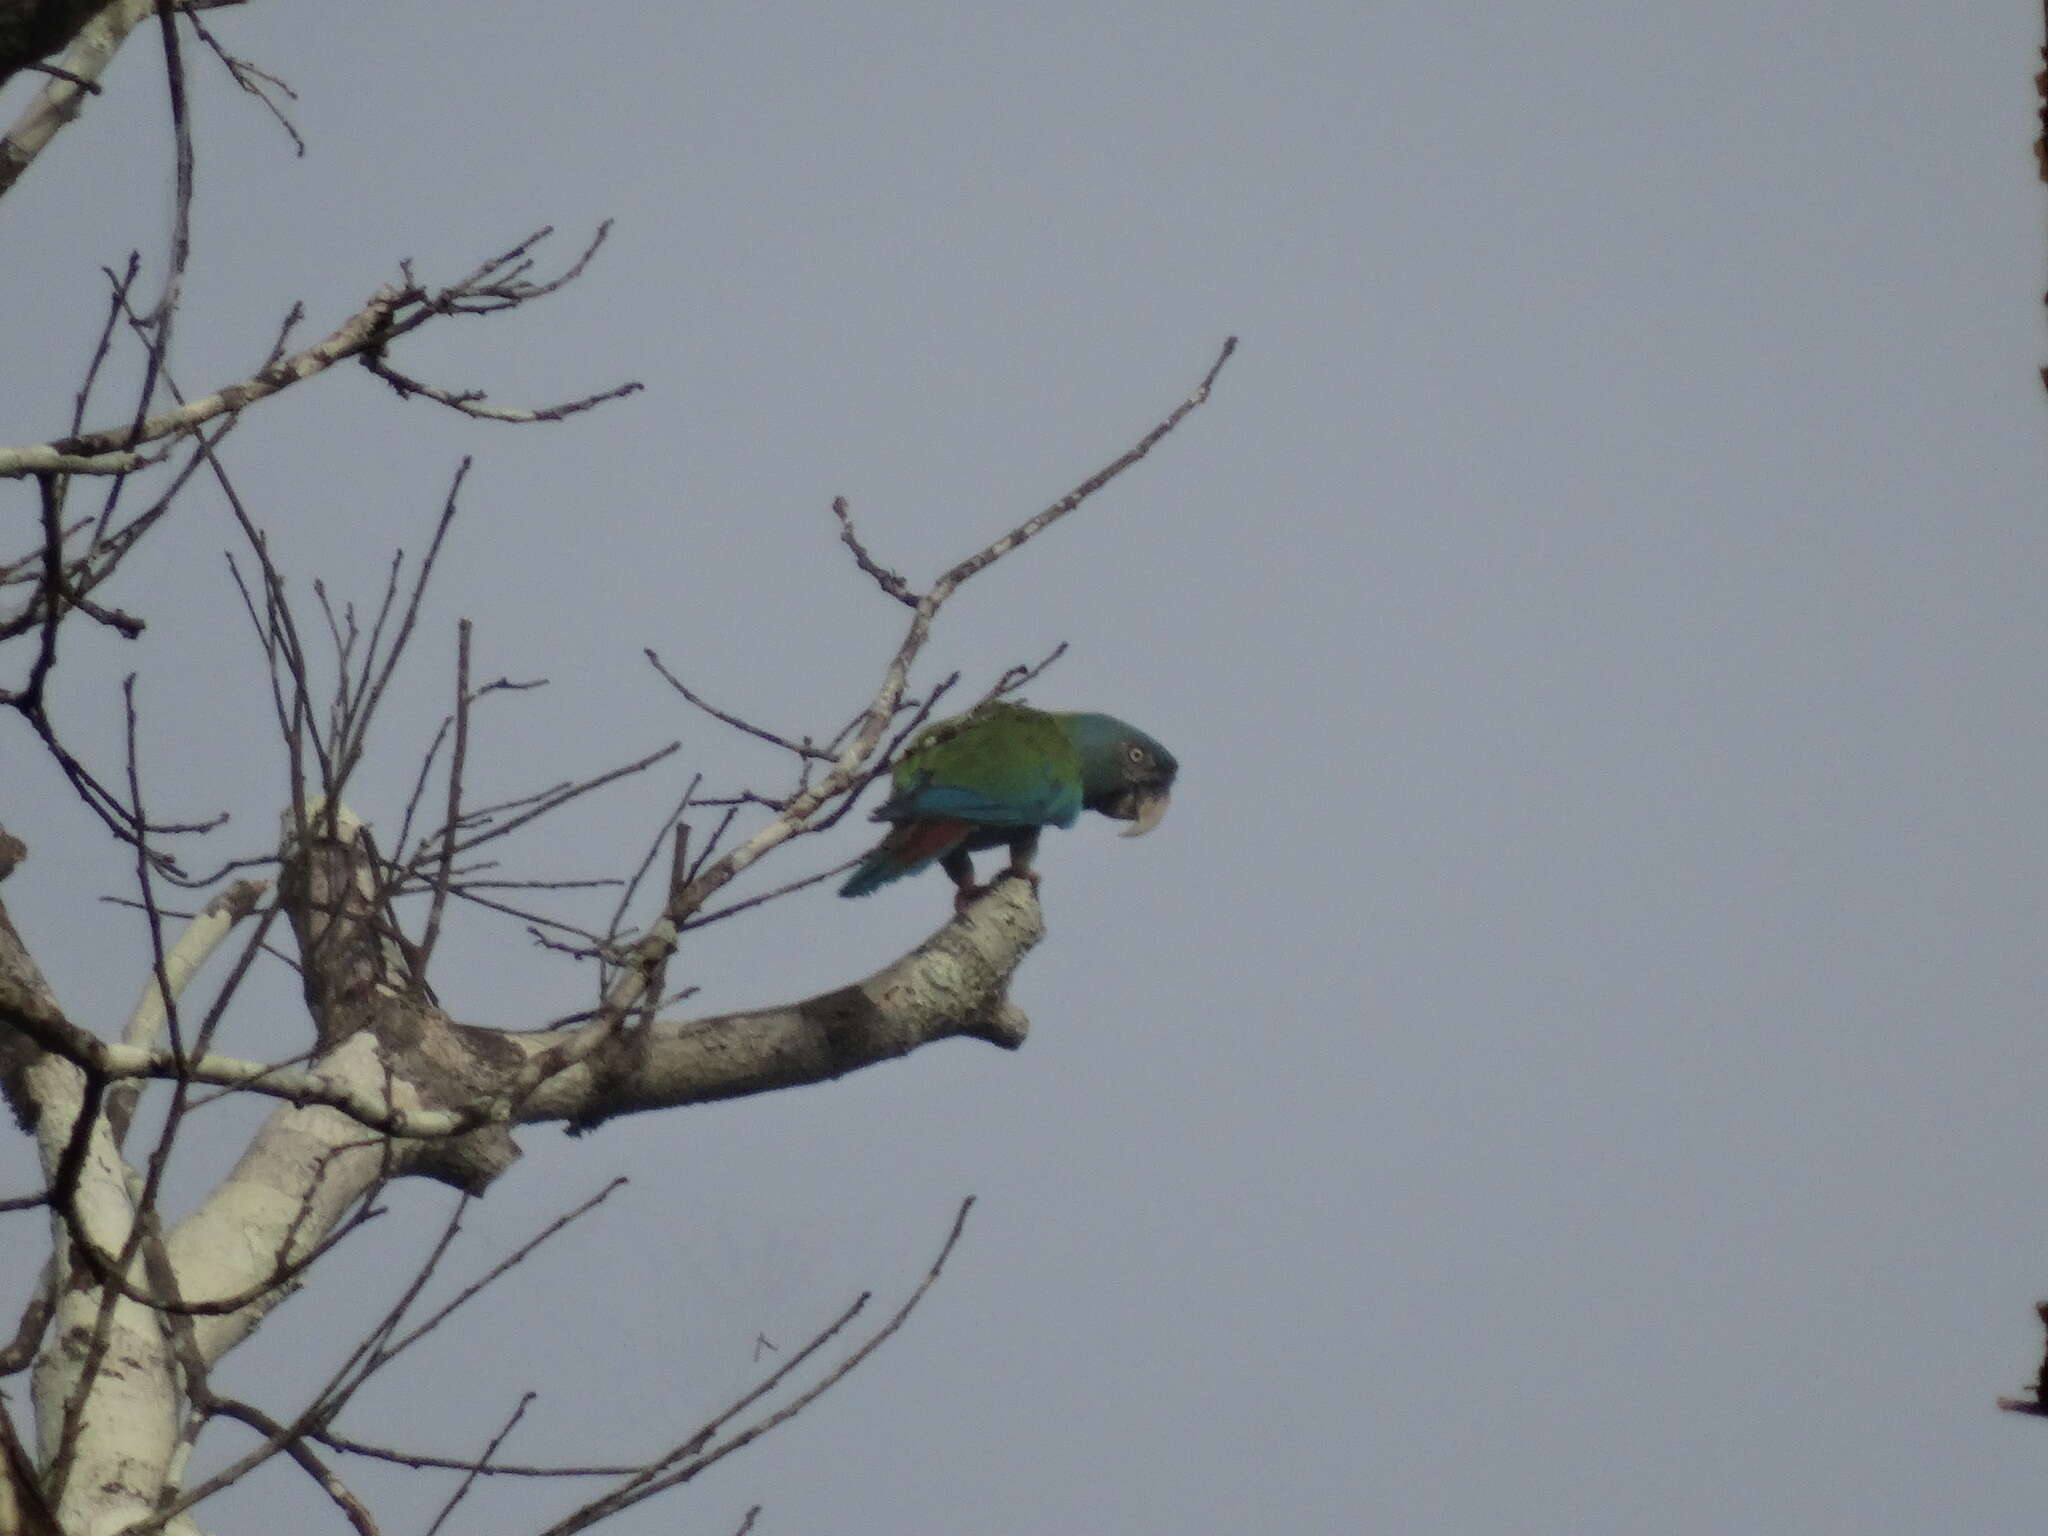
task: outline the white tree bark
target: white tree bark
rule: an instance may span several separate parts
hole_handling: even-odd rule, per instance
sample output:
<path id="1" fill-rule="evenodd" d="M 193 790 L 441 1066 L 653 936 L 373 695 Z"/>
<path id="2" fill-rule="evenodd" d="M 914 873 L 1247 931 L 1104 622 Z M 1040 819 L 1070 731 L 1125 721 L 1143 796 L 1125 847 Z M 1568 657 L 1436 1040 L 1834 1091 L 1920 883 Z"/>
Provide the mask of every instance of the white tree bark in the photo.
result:
<path id="1" fill-rule="evenodd" d="M 176 1491 L 187 1392 L 173 1340 L 180 1333 L 204 1367 L 241 1343 L 305 1278 L 295 1270 L 384 1179 L 425 1175 L 481 1192 L 519 1156 L 509 1127 L 547 1120 L 593 1125 L 609 1117 L 820 1082 L 956 1035 L 1016 1049 L 1029 1023 L 1007 997 L 1008 979 L 1044 929 L 1028 884 L 1009 880 L 910 952 L 863 981 L 782 1007 L 712 1017 L 513 1034 L 450 1020 L 414 981 L 376 914 L 358 827 L 346 817 L 333 837 L 288 850 L 282 893 L 298 931 L 309 1006 L 323 1051 L 302 1077 L 333 1102 L 278 1105 L 221 1184 L 151 1250 L 137 1241 L 122 1286 L 109 1287 L 78 1252 L 69 1223 L 112 1265 L 132 1244 L 140 1178 L 119 1147 L 112 1105 L 129 1086 L 108 1073 L 174 1074 L 175 1058 L 156 1044 L 164 1003 L 152 978 L 119 1046 L 95 1041 L 68 1020 L 0 907 L 0 1083 L 36 1139 L 45 1179 L 56 1187 L 76 1163 L 67 1215 L 52 1214 L 58 1291 L 51 1332 L 37 1358 L 31 1384 L 44 1466 L 65 1468 L 56 1510 L 67 1532 L 106 1536 L 152 1517 Z M 165 955 L 173 999 L 256 894 L 242 889 L 208 906 Z M 357 1106 L 371 1122 L 431 1134 L 382 1135 L 332 1103 Z M 80 1158 L 71 1139 L 89 1105 L 93 1109 Z M 163 1528 L 187 1536 L 197 1530 L 183 1515 Z"/>
<path id="2" fill-rule="evenodd" d="M 95 1536 L 116 1531 L 153 1513 L 178 1439 L 180 1396 L 171 1348 L 160 1319 L 150 1308 L 119 1297 L 109 1299 L 90 1274 L 77 1272 L 77 1247 L 66 1217 L 53 1210 L 51 1218 L 56 1303 L 49 1336 L 30 1379 L 42 1464 L 67 1469 L 54 1511 L 65 1530 Z M 123 1162 L 104 1113 L 92 1115 L 68 1210 L 82 1237 L 107 1254 L 122 1254 L 133 1230 L 132 1170 Z M 56 1182 L 89 1093 L 86 1074 L 69 1061 L 44 1052 L 20 1074 L 45 1179 Z M 47 998 L 49 989 L 0 908 L 0 962 Z M 141 1285 L 140 1258 L 127 1269 L 131 1283 Z M 90 1368 L 90 1389 L 80 1392 Z M 193 1529 L 181 1521 L 172 1531 Z"/>

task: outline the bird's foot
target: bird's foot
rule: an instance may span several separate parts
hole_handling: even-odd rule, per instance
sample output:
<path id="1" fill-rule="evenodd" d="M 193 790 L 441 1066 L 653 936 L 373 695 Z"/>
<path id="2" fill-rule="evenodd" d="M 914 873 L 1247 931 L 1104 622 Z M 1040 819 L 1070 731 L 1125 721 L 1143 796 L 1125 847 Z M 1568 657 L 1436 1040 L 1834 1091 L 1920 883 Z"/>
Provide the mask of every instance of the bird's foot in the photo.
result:
<path id="1" fill-rule="evenodd" d="M 987 884 L 972 884 L 956 885 L 954 903 L 956 915 L 964 914 L 973 903 L 994 890 L 996 885 L 1004 878 L 1017 878 L 1025 880 L 1031 887 L 1035 898 L 1041 886 L 1041 876 L 1037 871 L 1027 868 L 1019 868 L 1012 866 L 1001 871 L 994 880 Z"/>

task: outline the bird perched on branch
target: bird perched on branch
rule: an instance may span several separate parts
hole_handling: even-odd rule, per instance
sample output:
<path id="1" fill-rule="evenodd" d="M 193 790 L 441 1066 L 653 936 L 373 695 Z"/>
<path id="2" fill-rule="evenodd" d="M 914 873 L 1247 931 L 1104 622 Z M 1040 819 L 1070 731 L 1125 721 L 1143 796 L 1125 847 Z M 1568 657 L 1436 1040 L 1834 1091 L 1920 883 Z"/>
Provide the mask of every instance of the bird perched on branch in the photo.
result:
<path id="1" fill-rule="evenodd" d="M 955 884 L 957 911 L 990 888 L 975 883 L 971 854 L 1007 844 L 1011 857 L 1006 872 L 1038 884 L 1031 862 L 1044 826 L 1070 827 L 1084 808 L 1133 824 L 1123 835 L 1142 836 L 1164 818 L 1178 765 L 1170 751 L 1143 732 L 1107 714 L 1046 712 L 1015 703 L 995 703 L 967 715 L 936 723 L 915 738 L 893 772 L 893 794 L 872 816 L 893 826 L 840 889 L 841 896 L 860 896 L 938 862 Z"/>

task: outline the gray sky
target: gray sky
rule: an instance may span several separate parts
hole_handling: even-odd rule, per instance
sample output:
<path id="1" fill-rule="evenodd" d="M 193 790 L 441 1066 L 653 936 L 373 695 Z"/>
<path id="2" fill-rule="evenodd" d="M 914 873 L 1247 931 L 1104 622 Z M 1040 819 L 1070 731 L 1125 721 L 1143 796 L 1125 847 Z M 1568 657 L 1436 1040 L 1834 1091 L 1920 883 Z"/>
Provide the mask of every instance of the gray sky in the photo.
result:
<path id="1" fill-rule="evenodd" d="M 1182 760 L 1175 812 L 1153 838 L 1120 845 L 1100 822 L 1047 842 L 1048 940 L 1019 977 L 1035 1032 L 1017 1056 L 955 1043 L 825 1088 L 524 1141 L 529 1156 L 472 1217 L 474 1267 L 620 1171 L 632 1187 L 367 1408 L 363 1432 L 473 1450 L 525 1387 L 544 1395 L 509 1450 L 538 1458 L 644 1453 L 749 1382 L 757 1332 L 788 1346 L 867 1286 L 892 1299 L 920 1275 L 962 1194 L 982 1197 L 954 1265 L 905 1334 L 787 1432 L 615 1529 L 724 1532 L 758 1499 L 764 1532 L 1909 1533 L 2030 1529 L 2048 1495 L 2048 1430 L 1992 1407 L 2031 1379 L 2048 1264 L 2043 1158 L 2044 584 L 2041 199 L 2030 156 L 2038 7 L 1863 4 L 746 5 L 562 7 L 258 2 L 211 19 L 224 42 L 293 83 L 305 159 L 214 69 L 196 65 L 201 195 L 177 376 L 195 388 L 248 372 L 296 297 L 324 332 L 408 258 L 443 279 L 546 222 L 568 248 L 605 216 L 617 232 L 583 284 L 510 322 L 445 327 L 396 359 L 433 380 L 534 404 L 639 377 L 645 393 L 561 428 L 488 429 L 338 374 L 265 408 L 233 438 L 229 460 L 294 574 L 370 601 L 392 546 L 419 548 L 459 455 L 478 455 L 445 582 L 356 808 L 388 826 L 447 696 L 456 617 L 478 622 L 478 673 L 554 680 L 487 718 L 480 789 L 532 788 L 680 737 L 682 762 L 559 823 L 523 851 L 528 871 L 595 876 L 627 867 L 690 770 L 730 784 L 776 765 L 683 710 L 640 660 L 651 645 L 707 694 L 794 731 L 828 729 L 867 695 L 899 623 L 834 542 L 829 500 L 845 493 L 882 558 L 922 577 L 1110 459 L 1194 383 L 1226 333 L 1244 338 L 1212 401 L 1137 472 L 967 593 L 941 622 L 930 665 L 981 679 L 1070 641 L 1033 700 L 1128 715 Z M 228 520 L 197 493 L 115 596 L 153 622 L 139 649 L 80 634 L 60 676 L 77 739 L 112 750 L 121 672 L 137 667 L 163 812 L 234 811 L 236 849 L 263 841 L 284 793 L 257 662 L 222 567 Z M 55 433 L 104 302 L 98 265 L 164 247 L 169 157 L 152 39 L 0 213 L 9 306 L 0 437 Z M 125 871 L 11 719 L 0 722 L 1 815 L 35 850 L 6 893 L 69 1009 L 111 1028 L 145 974 L 139 923 L 91 900 Z M 704 935 L 681 959 L 708 1009 L 801 996 L 893 958 L 948 911 L 936 876 L 852 905 L 820 891 Z M 240 1386 L 281 1399 L 427 1240 L 445 1193 L 420 1187 L 234 1362 Z M 585 984 L 510 928 L 470 925 L 445 944 L 436 981 L 458 1017 L 518 1027 L 577 1003 Z M 243 1054 L 298 1049 L 303 1023 L 280 976 L 233 1042 Z M 526 1529 L 566 1495 L 495 1489 L 468 1528 Z M 221 1531 L 271 1530 L 284 1472 L 217 1508 Z M 432 1503 L 365 1473 L 392 1514 Z"/>

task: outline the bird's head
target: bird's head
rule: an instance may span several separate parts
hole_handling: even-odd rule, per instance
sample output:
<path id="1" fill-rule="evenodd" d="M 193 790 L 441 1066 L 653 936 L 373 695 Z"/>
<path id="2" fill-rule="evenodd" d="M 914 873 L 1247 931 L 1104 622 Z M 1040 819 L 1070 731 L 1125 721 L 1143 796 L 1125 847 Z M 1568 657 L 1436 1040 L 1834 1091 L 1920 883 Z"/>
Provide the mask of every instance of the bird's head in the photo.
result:
<path id="1" fill-rule="evenodd" d="M 1083 713 L 1066 716 L 1063 720 L 1081 756 L 1084 807 L 1132 824 L 1122 835 L 1133 837 L 1149 832 L 1165 817 L 1178 764 L 1172 753 L 1156 740 L 1127 723 L 1107 715 Z"/>

